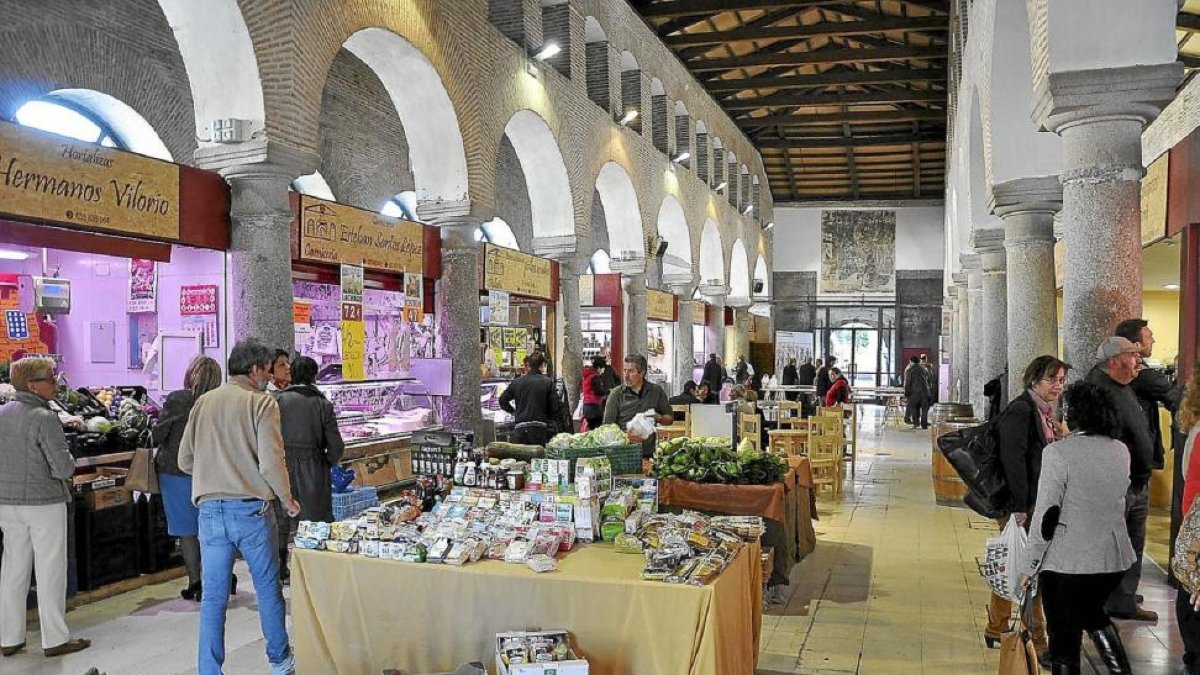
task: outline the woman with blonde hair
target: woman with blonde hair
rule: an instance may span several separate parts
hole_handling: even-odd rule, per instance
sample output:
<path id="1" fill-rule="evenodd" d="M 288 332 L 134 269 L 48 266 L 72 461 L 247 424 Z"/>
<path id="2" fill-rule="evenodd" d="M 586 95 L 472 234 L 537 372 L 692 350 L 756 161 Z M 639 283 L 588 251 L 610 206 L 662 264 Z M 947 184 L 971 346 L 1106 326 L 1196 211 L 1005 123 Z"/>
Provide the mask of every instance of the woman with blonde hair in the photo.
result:
<path id="1" fill-rule="evenodd" d="M 201 559 L 198 535 L 199 527 L 199 511 L 192 501 L 192 477 L 181 470 L 178 464 L 179 447 L 193 406 L 199 397 L 221 385 L 223 377 L 220 365 L 212 358 L 200 355 L 191 360 L 184 377 L 184 388 L 168 395 L 158 420 L 152 431 L 153 441 L 158 448 L 155 461 L 170 535 L 178 537 L 189 579 L 189 585 L 179 593 L 185 599 L 199 602 L 201 594 Z"/>
<path id="2" fill-rule="evenodd" d="M 1200 491 L 1200 453 L 1195 452 L 1200 431 L 1200 366 L 1197 367 L 1188 383 L 1178 410 L 1177 420 L 1180 433 L 1187 433 L 1187 439 L 1182 451 L 1183 475 L 1178 478 L 1183 481 L 1182 517 L 1185 521 Z M 1177 593 L 1176 608 L 1177 624 L 1184 647 L 1182 675 L 1200 675 L 1200 592 L 1190 593 L 1180 585 Z"/>

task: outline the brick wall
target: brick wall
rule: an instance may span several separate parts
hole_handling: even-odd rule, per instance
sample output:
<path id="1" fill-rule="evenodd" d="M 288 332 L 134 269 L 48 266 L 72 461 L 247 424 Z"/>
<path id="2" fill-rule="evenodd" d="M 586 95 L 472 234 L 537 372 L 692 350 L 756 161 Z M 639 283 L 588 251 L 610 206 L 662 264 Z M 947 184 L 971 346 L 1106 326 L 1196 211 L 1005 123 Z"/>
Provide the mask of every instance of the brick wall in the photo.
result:
<path id="1" fill-rule="evenodd" d="M 695 137 L 695 165 L 698 178 L 711 186 L 711 169 L 709 160 L 708 143 L 708 135 L 705 133 L 697 133 Z"/>
<path id="2" fill-rule="evenodd" d="M 627 70 L 621 73 L 621 97 L 622 103 L 618 115 L 618 119 L 633 109 L 638 112 L 638 116 L 626 125 L 637 133 L 642 133 L 645 114 L 643 107 L 643 78 L 640 70 Z"/>
<path id="3" fill-rule="evenodd" d="M 668 123 L 669 114 L 668 110 L 669 102 L 666 95 L 652 95 L 652 113 L 651 130 L 653 145 L 656 149 L 665 154 L 670 152 L 670 139 Z"/>
<path id="4" fill-rule="evenodd" d="M 691 117 L 685 114 L 681 115 L 677 114 L 675 117 L 675 155 L 686 153 L 690 154 L 689 158 L 679 163 L 689 168 L 695 165 L 694 152 L 692 145 L 692 126 Z"/>
<path id="5" fill-rule="evenodd" d="M 344 48 L 339 51 L 332 64 L 322 100 L 321 135 L 321 173 L 340 202 L 367 209 L 378 210 L 392 197 L 400 192 L 413 189 L 413 178 L 409 166 L 409 153 L 404 131 L 388 93 L 372 69 Z"/>
<path id="6" fill-rule="evenodd" d="M 495 209 L 496 215 L 507 223 L 512 231 L 521 250 L 528 252 L 532 251 L 533 243 L 533 229 L 532 208 L 524 170 L 507 135 L 502 138 L 497 158 Z"/>
<path id="7" fill-rule="evenodd" d="M 543 35 L 543 43 L 547 44 L 552 42 L 558 45 L 561 51 L 544 62 L 567 78 L 571 77 L 572 51 L 572 40 L 569 3 L 556 4 L 542 7 Z"/>

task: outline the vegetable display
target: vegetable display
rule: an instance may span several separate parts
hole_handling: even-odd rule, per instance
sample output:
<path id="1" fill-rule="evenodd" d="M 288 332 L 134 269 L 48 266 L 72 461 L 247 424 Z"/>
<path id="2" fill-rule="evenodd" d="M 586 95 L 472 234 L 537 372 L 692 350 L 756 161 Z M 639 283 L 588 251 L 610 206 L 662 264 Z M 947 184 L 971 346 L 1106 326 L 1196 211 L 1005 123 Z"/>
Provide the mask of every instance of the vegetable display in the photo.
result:
<path id="1" fill-rule="evenodd" d="M 560 433 L 553 437 L 546 446 L 552 448 L 577 448 L 608 447 L 627 444 L 629 442 L 625 432 L 618 426 L 614 424 L 608 424 L 588 432 L 577 434 Z"/>
<path id="2" fill-rule="evenodd" d="M 746 485 L 757 485 L 768 484 L 782 481 L 790 468 L 783 458 L 754 449 L 746 438 L 735 451 L 731 448 L 729 439 L 719 438 L 678 438 L 664 441 L 660 443 L 653 459 L 652 475 L 658 478 L 677 478 L 698 483 L 720 483 Z"/>

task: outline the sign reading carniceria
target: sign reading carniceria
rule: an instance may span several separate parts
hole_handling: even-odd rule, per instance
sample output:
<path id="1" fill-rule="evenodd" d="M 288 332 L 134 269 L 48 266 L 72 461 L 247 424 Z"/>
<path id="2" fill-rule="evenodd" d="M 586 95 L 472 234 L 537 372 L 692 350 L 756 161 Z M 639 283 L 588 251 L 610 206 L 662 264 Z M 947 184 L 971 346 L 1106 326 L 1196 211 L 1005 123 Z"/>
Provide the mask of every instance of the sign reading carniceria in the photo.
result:
<path id="1" fill-rule="evenodd" d="M 307 196 L 301 194 L 299 211 L 300 225 L 300 259 L 330 263 L 350 264 L 383 271 L 423 274 L 424 250 L 424 232 L 422 224 Z"/>
<path id="2" fill-rule="evenodd" d="M 175 164 L 22 127 L 0 121 L 0 213 L 56 223 L 71 227 L 171 240 L 179 238 L 179 167 Z"/>

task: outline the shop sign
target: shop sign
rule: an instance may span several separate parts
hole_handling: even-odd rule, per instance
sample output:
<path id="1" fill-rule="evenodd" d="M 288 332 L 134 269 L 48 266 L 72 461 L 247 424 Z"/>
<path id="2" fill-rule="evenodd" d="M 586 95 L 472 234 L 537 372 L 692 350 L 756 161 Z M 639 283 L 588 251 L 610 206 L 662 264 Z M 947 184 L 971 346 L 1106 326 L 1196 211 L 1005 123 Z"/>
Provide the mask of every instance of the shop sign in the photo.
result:
<path id="1" fill-rule="evenodd" d="M 0 212 L 9 215 L 53 222 L 72 227 L 160 239 L 178 240 L 180 227 L 179 200 L 179 169 L 177 165 L 122 151 L 28 129 L 9 123 L 0 123 Z"/>
<path id="2" fill-rule="evenodd" d="M 180 287 L 180 314 L 184 316 L 207 315 L 218 313 L 218 297 L 219 289 L 217 285 L 189 285 Z"/>
<path id="3" fill-rule="evenodd" d="M 595 305 L 595 275 L 587 274 L 579 276 L 579 285 L 580 307 L 591 307 Z"/>
<path id="4" fill-rule="evenodd" d="M 1148 167 L 1140 185 L 1141 195 L 1141 242 L 1143 246 L 1156 242 L 1166 236 L 1167 220 L 1169 153 L 1165 153 Z"/>
<path id="5" fill-rule="evenodd" d="M 366 379 L 365 364 L 365 328 L 362 303 L 344 302 L 341 305 L 341 316 L 342 378 L 346 381 L 362 381 Z"/>
<path id="6" fill-rule="evenodd" d="M 653 289 L 647 289 L 646 293 L 647 315 L 647 319 L 671 322 L 675 321 L 675 296 L 665 292 Z"/>
<path id="7" fill-rule="evenodd" d="M 517 251 L 485 243 L 484 288 L 488 290 L 499 290 L 522 296 L 546 300 L 555 300 L 551 295 L 551 279 L 552 265 L 551 261 Z"/>
<path id="8" fill-rule="evenodd" d="M 315 198 L 305 195 L 300 195 L 300 259 L 329 263 L 345 263 L 384 271 L 423 274 L 424 250 L 424 229 L 421 223 L 386 216 L 373 212 Z"/>
<path id="9" fill-rule="evenodd" d="M 702 326 L 706 325 L 706 310 L 707 306 L 704 302 L 696 300 L 692 300 L 692 317 L 693 325 L 698 326 Z"/>
<path id="10" fill-rule="evenodd" d="M 130 259 L 129 292 L 127 307 L 127 313 L 152 313 L 156 311 L 157 270 L 156 261 L 141 259 Z"/>

